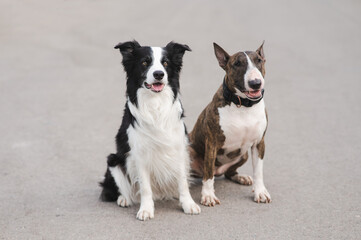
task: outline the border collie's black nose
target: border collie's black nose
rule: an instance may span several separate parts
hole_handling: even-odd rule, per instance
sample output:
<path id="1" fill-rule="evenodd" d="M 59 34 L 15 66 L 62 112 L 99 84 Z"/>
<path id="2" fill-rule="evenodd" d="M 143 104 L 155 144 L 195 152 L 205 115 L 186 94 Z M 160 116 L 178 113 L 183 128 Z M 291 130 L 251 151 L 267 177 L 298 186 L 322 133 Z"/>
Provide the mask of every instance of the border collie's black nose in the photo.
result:
<path id="1" fill-rule="evenodd" d="M 260 88 L 262 83 L 261 79 L 254 79 L 256 80 L 252 80 L 248 82 L 250 87 L 253 89 L 257 89 L 256 90 Z"/>
<path id="2" fill-rule="evenodd" d="M 156 80 L 162 80 L 164 76 L 164 72 L 162 71 L 155 71 L 154 70 L 153 75 Z"/>

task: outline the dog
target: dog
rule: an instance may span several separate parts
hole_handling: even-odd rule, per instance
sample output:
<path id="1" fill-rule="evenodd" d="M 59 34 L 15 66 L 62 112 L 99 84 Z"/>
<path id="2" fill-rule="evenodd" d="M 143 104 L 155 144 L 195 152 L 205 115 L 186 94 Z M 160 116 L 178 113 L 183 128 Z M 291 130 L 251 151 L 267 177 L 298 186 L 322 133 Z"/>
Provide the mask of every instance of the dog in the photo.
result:
<path id="1" fill-rule="evenodd" d="M 222 48 L 215 43 L 213 44 L 216 57 L 220 66 L 226 73 L 222 84 L 211 101 L 199 116 L 194 128 L 190 134 L 190 152 L 192 160 L 192 171 L 195 176 L 203 177 L 201 197 L 201 204 L 208 206 L 214 206 L 221 201 L 216 197 L 214 189 L 214 176 L 220 176 L 224 174 L 226 178 L 243 185 L 253 185 L 254 201 L 266 203 L 271 202 L 271 197 L 264 184 L 263 177 L 263 160 L 265 152 L 265 144 L 264 139 L 268 123 L 268 119 L 264 101 L 265 69 L 265 57 L 263 47 L 264 42 L 256 51 L 239 52 L 231 56 Z M 238 174 L 236 170 L 247 161 L 249 149 L 251 153 L 253 165 L 253 180 L 250 176 Z"/>
<path id="2" fill-rule="evenodd" d="M 117 44 L 114 49 L 119 49 L 123 58 L 122 63 L 127 74 L 126 101 L 122 123 L 116 137 L 117 152 L 108 156 L 106 173 L 101 185 L 103 189 L 100 198 L 104 201 L 116 201 L 120 207 L 128 207 L 135 203 L 141 203 L 136 218 L 143 221 L 154 218 L 154 200 L 178 198 L 183 209 L 186 214 L 199 214 L 202 209 L 195 203 L 190 194 L 188 181 L 190 169 L 190 159 L 188 149 L 188 135 L 183 119 L 183 108 L 179 96 L 179 77 L 182 66 L 182 61 L 185 51 L 191 51 L 190 47 L 178 43 L 170 42 L 163 48 L 142 46 L 136 40 Z"/>

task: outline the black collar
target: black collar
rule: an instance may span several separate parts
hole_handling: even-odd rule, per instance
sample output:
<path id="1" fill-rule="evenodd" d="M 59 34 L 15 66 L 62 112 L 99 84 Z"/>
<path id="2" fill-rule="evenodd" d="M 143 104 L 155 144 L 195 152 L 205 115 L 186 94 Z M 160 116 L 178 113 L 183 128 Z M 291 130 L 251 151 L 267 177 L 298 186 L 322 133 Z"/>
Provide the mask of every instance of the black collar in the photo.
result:
<path id="1" fill-rule="evenodd" d="M 260 102 L 263 98 L 264 94 L 264 89 L 262 89 L 262 96 L 260 99 L 253 101 L 247 98 L 242 98 L 234 94 L 227 86 L 224 79 L 223 84 L 223 96 L 226 102 L 232 102 L 238 107 L 244 106 L 245 107 L 251 107 L 256 104 Z"/>

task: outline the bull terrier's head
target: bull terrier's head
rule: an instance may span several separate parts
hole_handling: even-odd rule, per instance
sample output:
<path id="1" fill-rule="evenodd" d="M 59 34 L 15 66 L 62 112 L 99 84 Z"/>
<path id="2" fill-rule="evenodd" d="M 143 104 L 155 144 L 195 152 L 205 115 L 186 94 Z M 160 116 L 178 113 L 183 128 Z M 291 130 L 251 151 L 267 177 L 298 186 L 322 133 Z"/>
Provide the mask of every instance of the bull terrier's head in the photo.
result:
<path id="1" fill-rule="evenodd" d="M 218 45 L 214 43 L 215 54 L 220 65 L 226 72 L 225 82 L 228 88 L 238 96 L 243 98 L 247 98 L 255 101 L 262 98 L 263 91 L 265 82 L 264 80 L 265 72 L 265 58 L 263 48 L 264 41 L 261 46 L 255 51 L 251 51 L 239 52 L 231 56 L 223 49 Z"/>

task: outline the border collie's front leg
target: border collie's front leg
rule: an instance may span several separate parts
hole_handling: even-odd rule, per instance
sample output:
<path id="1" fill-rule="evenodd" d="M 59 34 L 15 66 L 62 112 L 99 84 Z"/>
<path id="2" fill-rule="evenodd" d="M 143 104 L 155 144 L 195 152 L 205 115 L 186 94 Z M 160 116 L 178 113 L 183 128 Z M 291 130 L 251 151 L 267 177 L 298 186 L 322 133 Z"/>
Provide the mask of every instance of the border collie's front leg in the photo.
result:
<path id="1" fill-rule="evenodd" d="M 150 175 L 148 170 L 144 168 L 140 168 L 142 169 L 139 169 L 139 182 L 141 198 L 140 208 L 137 214 L 137 219 L 144 221 L 150 219 L 154 218 L 154 204 L 150 180 Z"/>
<path id="2" fill-rule="evenodd" d="M 215 206 L 216 204 L 220 204 L 220 200 L 215 196 L 214 183 L 214 174 L 216 155 L 216 144 L 214 144 L 207 139 L 206 140 L 205 147 L 204 162 L 203 175 L 203 179 L 202 184 L 203 182 L 201 197 L 201 204 L 207 206 Z"/>
<path id="3" fill-rule="evenodd" d="M 271 197 L 266 188 L 264 185 L 263 176 L 263 159 L 264 155 L 265 147 L 264 139 L 262 139 L 260 143 L 257 145 L 253 145 L 251 150 L 252 152 L 253 175 L 254 180 L 253 187 L 254 197 L 254 201 L 258 203 L 262 202 L 263 203 L 270 203 L 271 201 Z"/>
<path id="4" fill-rule="evenodd" d="M 179 200 L 185 213 L 188 214 L 192 214 L 196 215 L 200 213 L 201 211 L 200 207 L 195 203 L 189 191 L 189 186 L 187 178 L 187 173 L 184 166 L 182 166 L 181 173 L 181 175 L 178 180 L 179 196 Z M 189 159 L 187 159 L 187 162 L 189 162 Z"/>

